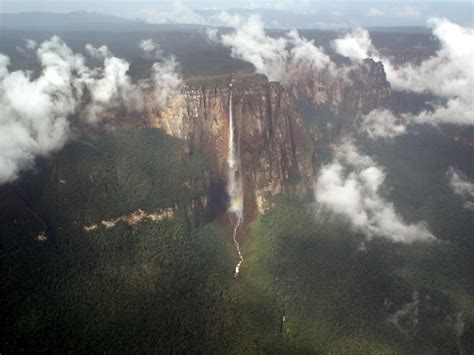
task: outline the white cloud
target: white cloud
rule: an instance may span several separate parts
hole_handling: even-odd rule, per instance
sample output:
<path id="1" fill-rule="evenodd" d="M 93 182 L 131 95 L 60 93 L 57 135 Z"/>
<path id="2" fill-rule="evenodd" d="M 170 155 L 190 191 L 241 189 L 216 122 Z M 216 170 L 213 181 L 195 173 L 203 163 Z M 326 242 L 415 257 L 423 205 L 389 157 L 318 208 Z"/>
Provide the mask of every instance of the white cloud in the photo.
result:
<path id="1" fill-rule="evenodd" d="M 370 57 L 377 61 L 382 61 L 389 81 L 394 89 L 419 93 L 431 93 L 447 100 L 444 105 L 436 105 L 430 110 L 424 111 L 417 115 L 403 114 L 405 120 L 413 123 L 450 124 L 459 124 L 474 125 L 474 60 L 474 29 L 457 25 L 445 19 L 434 18 L 429 20 L 429 24 L 433 29 L 433 33 L 440 42 L 440 48 L 435 55 L 424 61 L 420 65 L 404 64 L 400 66 L 393 65 L 389 59 L 381 57 L 373 45 L 367 31 L 358 28 L 344 37 L 333 42 L 333 48 L 340 54 L 358 61 Z"/>
<path id="2" fill-rule="evenodd" d="M 462 27 L 443 19 L 430 19 L 429 23 L 433 29 L 433 33 L 440 42 L 441 48 L 434 56 L 424 61 L 418 66 L 406 65 L 395 67 L 388 61 L 384 60 L 388 78 L 395 89 L 422 93 L 428 92 L 447 99 L 446 105 L 435 107 L 433 111 L 426 111 L 413 119 L 421 122 L 467 124 L 474 125 L 474 96 L 473 92 L 474 80 L 474 32 L 472 28 Z"/>
<path id="3" fill-rule="evenodd" d="M 137 18 L 144 21 L 148 23 L 157 24 L 190 24 L 207 25 L 207 19 L 194 11 L 190 8 L 186 6 L 179 0 L 175 0 L 169 10 L 146 9 L 139 11 L 136 15 Z"/>
<path id="4" fill-rule="evenodd" d="M 162 49 L 160 48 L 158 44 L 151 39 L 146 39 L 139 42 L 139 46 L 148 58 L 152 58 L 159 59 L 164 57 L 164 53 Z"/>
<path id="5" fill-rule="evenodd" d="M 289 31 L 284 37 L 271 37 L 266 35 L 262 21 L 259 16 L 251 16 L 244 20 L 237 21 L 237 25 L 234 32 L 227 34 L 221 36 L 222 44 L 230 48 L 233 57 L 246 61 L 252 64 L 257 72 L 265 75 L 272 81 L 279 81 L 286 84 L 290 79 L 290 73 L 292 68 L 304 65 L 315 70 L 332 70 L 336 68 L 322 48 L 315 46 L 314 41 L 310 41 L 300 36 L 296 30 Z"/>
<path id="6" fill-rule="evenodd" d="M 290 48 L 290 60 L 289 67 L 300 66 L 306 66 L 314 70 L 323 70 L 327 69 L 331 70 L 335 70 L 335 66 L 332 62 L 329 56 L 325 53 L 323 49 L 315 45 L 313 40 L 308 40 L 304 37 L 300 37 L 296 30 L 293 30 L 287 33 L 287 37 Z"/>
<path id="7" fill-rule="evenodd" d="M 251 16 L 232 33 L 222 35 L 222 41 L 223 45 L 231 48 L 231 53 L 233 57 L 246 61 L 254 65 L 257 72 L 267 75 L 270 80 L 282 80 L 286 74 L 286 64 L 288 60 L 288 53 L 286 49 L 287 44 L 287 40 L 281 37 L 277 38 L 273 38 L 266 36 L 261 19 L 257 16 Z"/>
<path id="8" fill-rule="evenodd" d="M 433 29 L 433 34 L 440 40 L 441 47 L 436 55 L 424 61 L 418 66 L 407 65 L 396 68 L 389 68 L 394 72 L 388 72 L 389 78 L 397 88 L 418 92 L 432 92 L 443 97 L 462 96 L 466 96 L 462 91 L 468 91 L 472 88 L 473 80 L 474 62 L 471 60 L 474 53 L 474 30 L 471 28 L 462 27 L 450 22 L 445 19 L 431 19 L 429 22 Z"/>
<path id="9" fill-rule="evenodd" d="M 371 39 L 367 30 L 360 28 L 355 28 L 352 32 L 348 33 L 342 38 L 337 39 L 332 42 L 332 46 L 337 53 L 343 56 L 348 57 L 352 59 L 360 61 L 367 58 L 372 58 L 377 60 L 379 56 L 379 53 L 373 45 Z"/>
<path id="10" fill-rule="evenodd" d="M 154 87 L 153 91 L 155 99 L 159 106 L 163 107 L 167 105 L 172 96 L 175 96 L 180 93 L 182 86 L 182 78 L 180 72 L 180 65 L 173 56 L 166 58 L 164 58 L 159 62 L 153 64 L 151 79 Z"/>
<path id="11" fill-rule="evenodd" d="M 94 46 L 90 44 L 86 44 L 85 49 L 88 55 L 89 55 L 93 58 L 98 59 L 100 60 L 111 56 L 112 54 L 109 50 L 107 46 L 103 45 L 99 47 L 94 47 Z"/>
<path id="12" fill-rule="evenodd" d="M 102 113 L 107 110 L 117 106 L 122 103 L 131 108 L 132 101 L 135 97 L 134 88 L 131 83 L 131 79 L 128 75 L 129 63 L 122 59 L 115 57 L 108 57 L 104 59 L 104 67 L 102 76 L 90 84 L 92 102 L 86 111 L 86 119 L 90 122 L 94 122 L 99 120 Z"/>
<path id="13" fill-rule="evenodd" d="M 69 129 L 69 123 L 67 117 L 74 112 L 78 100 L 82 94 L 84 81 L 72 74 L 76 72 L 87 78 L 88 71 L 81 56 L 75 55 L 58 37 L 54 37 L 50 40 L 43 42 L 36 52 L 43 71 L 37 78 L 33 78 L 31 72 L 18 71 L 10 72 L 2 65 L 2 76 L 0 84 L 0 184 L 14 180 L 22 169 L 29 168 L 33 163 L 35 156 L 45 155 L 61 147 L 66 140 Z M 2 64 L 9 63 L 3 56 Z"/>
<path id="14" fill-rule="evenodd" d="M 373 110 L 368 114 L 362 117 L 359 126 L 359 130 L 364 133 L 371 139 L 384 138 L 391 139 L 397 136 L 402 135 L 406 133 L 406 127 L 399 118 L 395 117 L 392 112 L 386 109 L 380 110 Z"/>
<path id="15" fill-rule="evenodd" d="M 151 39 L 147 39 L 140 42 L 140 46 L 147 55 L 154 57 L 156 61 L 152 66 L 150 78 L 146 79 L 139 83 L 140 87 L 144 90 L 149 91 L 152 89 L 156 103 L 161 107 L 166 106 L 172 96 L 176 96 L 181 90 L 183 82 L 180 72 L 180 65 L 173 55 L 165 56 L 158 44 Z"/>
<path id="16" fill-rule="evenodd" d="M 206 36 L 210 44 L 217 44 L 219 43 L 219 39 L 218 32 L 217 28 L 212 28 L 208 27 L 207 29 L 206 27 Z"/>
<path id="17" fill-rule="evenodd" d="M 465 201 L 464 207 L 470 209 L 474 209 L 474 183 L 470 181 L 467 177 L 458 170 L 453 167 L 450 167 L 447 172 L 447 174 L 449 181 L 449 185 L 453 191 L 453 192 L 462 197 Z"/>
<path id="18" fill-rule="evenodd" d="M 23 46 L 18 46 L 16 47 L 17 51 L 25 55 L 29 55 L 32 52 L 37 48 L 37 42 L 31 39 L 26 39 L 25 41 L 25 45 Z"/>
<path id="19" fill-rule="evenodd" d="M 107 103 L 112 101 L 120 96 L 120 91 L 127 91 L 127 89 L 131 84 L 131 80 L 127 73 L 129 69 L 129 63 L 122 59 L 115 57 L 108 58 L 105 58 L 104 65 L 104 73 L 102 77 L 93 84 L 92 91 L 92 95 L 96 102 Z"/>
<path id="20" fill-rule="evenodd" d="M 9 71 L 10 60 L 7 56 L 0 54 L 0 184 L 15 180 L 22 170 L 28 169 L 33 165 L 35 157 L 44 156 L 62 147 L 68 139 L 71 123 L 71 118 L 79 116 L 89 122 L 94 122 L 100 119 L 104 110 L 113 109 L 122 105 L 131 110 L 143 109 L 143 97 L 146 91 L 150 91 L 156 98 L 154 105 L 165 105 L 173 90 L 180 90 L 181 77 L 178 72 L 179 66 L 174 57 L 160 57 L 152 68 L 152 75 L 145 81 L 133 83 L 128 73 L 130 63 L 113 55 L 106 46 L 96 48 L 90 45 L 86 45 L 86 51 L 96 59 L 103 59 L 103 67 L 93 68 L 87 67 L 84 56 L 74 53 L 59 37 L 55 36 L 40 44 L 36 51 L 36 55 L 41 67 L 39 75 L 34 76 L 31 71 Z"/>
<path id="21" fill-rule="evenodd" d="M 9 57 L 6 56 L 0 53 L 0 79 L 2 79 L 7 76 L 9 72 L 8 69 L 8 68 L 11 64 Z"/>
<path id="22" fill-rule="evenodd" d="M 384 11 L 377 8 L 371 8 L 367 11 L 366 16 L 373 17 L 378 17 L 386 15 Z"/>
<path id="23" fill-rule="evenodd" d="M 227 12 L 228 11 L 221 11 L 216 14 L 212 16 L 210 22 L 216 26 L 220 25 L 225 26 L 232 27 L 236 28 L 237 27 L 241 24 L 243 20 L 239 15 Z"/>
<path id="24" fill-rule="evenodd" d="M 255 1 L 251 0 L 248 4 L 248 8 L 253 9 L 260 9 L 262 8 L 280 10 L 286 10 L 291 11 L 297 13 L 303 13 L 314 12 L 314 5 L 311 0 L 287 0 Z"/>
<path id="25" fill-rule="evenodd" d="M 37 47 L 37 42 L 31 39 L 26 39 L 26 48 L 30 50 L 35 50 Z"/>
<path id="26" fill-rule="evenodd" d="M 382 237 L 395 242 L 408 243 L 416 241 L 429 241 L 435 238 L 422 223 L 408 224 L 396 212 L 394 206 L 383 198 L 380 191 L 382 187 L 385 177 L 383 170 L 369 157 L 360 154 L 350 141 L 337 148 L 333 162 L 323 167 L 318 175 L 315 185 L 315 198 L 318 208 L 322 210 L 328 210 L 336 214 L 347 218 L 353 229 L 365 234 L 367 238 Z"/>
<path id="27" fill-rule="evenodd" d="M 159 49 L 158 45 L 151 39 L 148 39 L 140 41 L 139 45 L 140 47 L 144 52 L 149 54 L 150 53 L 154 52 Z"/>

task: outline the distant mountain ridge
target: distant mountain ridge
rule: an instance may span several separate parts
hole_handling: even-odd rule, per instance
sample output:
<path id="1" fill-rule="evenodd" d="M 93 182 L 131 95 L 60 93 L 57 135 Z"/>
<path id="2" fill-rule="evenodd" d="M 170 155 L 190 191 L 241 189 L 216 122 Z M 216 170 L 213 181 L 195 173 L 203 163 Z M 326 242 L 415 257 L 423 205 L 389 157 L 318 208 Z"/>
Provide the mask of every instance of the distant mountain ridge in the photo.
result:
<path id="1" fill-rule="evenodd" d="M 226 24 L 215 22 L 219 10 L 196 10 L 195 13 L 203 18 L 204 24 L 188 23 L 183 18 L 183 23 L 179 22 L 161 23 L 154 23 L 143 18 L 128 18 L 96 12 L 86 11 L 77 11 L 65 13 L 39 12 L 0 13 L 0 30 L 68 31 L 95 31 L 116 32 L 184 30 L 204 28 L 207 26 L 222 27 Z M 235 14 L 244 18 L 254 14 L 260 16 L 267 29 L 288 29 L 292 28 L 303 29 L 337 30 L 346 29 L 358 24 L 377 32 L 422 33 L 430 33 L 429 29 L 422 25 L 414 24 L 403 26 L 397 25 L 397 21 L 387 20 L 382 26 L 379 21 L 369 21 L 364 15 L 354 14 L 354 22 L 343 21 L 337 14 L 329 12 L 313 13 L 298 13 L 282 10 L 254 9 L 236 9 L 226 10 L 230 13 Z"/>
<path id="2" fill-rule="evenodd" d="M 143 22 L 123 18 L 111 15 L 85 11 L 74 11 L 76 12 L 64 13 L 34 12 L 10 13 L 0 13 L 0 30 L 27 30 L 46 31 L 50 30 L 63 31 L 101 31 L 110 32 L 125 31 L 129 32 L 134 31 L 165 30 L 173 30 L 197 28 L 203 27 L 197 25 L 175 24 L 150 24 Z"/>
<path id="3" fill-rule="evenodd" d="M 110 15 L 101 14 L 93 12 L 81 11 L 65 13 L 30 12 L 20 13 L 5 13 L 0 15 L 0 24 L 2 28 L 7 28 L 16 29 L 20 28 L 29 29 L 36 29 L 60 27 L 76 24 L 82 24 L 91 23 L 95 24 L 99 23 L 120 24 L 126 24 L 132 22 L 126 19 Z"/>

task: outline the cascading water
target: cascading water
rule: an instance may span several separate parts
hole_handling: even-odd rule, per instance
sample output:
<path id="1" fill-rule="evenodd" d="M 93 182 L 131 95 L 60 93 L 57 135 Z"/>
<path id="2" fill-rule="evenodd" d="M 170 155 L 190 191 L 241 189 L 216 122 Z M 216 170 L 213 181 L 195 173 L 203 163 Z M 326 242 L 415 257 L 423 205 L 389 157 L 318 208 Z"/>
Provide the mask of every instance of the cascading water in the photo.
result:
<path id="1" fill-rule="evenodd" d="M 239 257 L 239 261 L 235 268 L 234 277 L 239 276 L 240 268 L 244 260 L 239 243 L 237 239 L 237 235 L 238 229 L 242 222 L 243 218 L 243 196 L 239 147 L 239 143 L 235 141 L 235 131 L 233 113 L 232 81 L 229 85 L 230 92 L 229 103 L 229 137 L 228 146 L 229 146 L 227 159 L 229 168 L 227 189 L 230 200 L 230 205 L 229 210 L 236 218 L 233 234 L 233 240 Z"/>

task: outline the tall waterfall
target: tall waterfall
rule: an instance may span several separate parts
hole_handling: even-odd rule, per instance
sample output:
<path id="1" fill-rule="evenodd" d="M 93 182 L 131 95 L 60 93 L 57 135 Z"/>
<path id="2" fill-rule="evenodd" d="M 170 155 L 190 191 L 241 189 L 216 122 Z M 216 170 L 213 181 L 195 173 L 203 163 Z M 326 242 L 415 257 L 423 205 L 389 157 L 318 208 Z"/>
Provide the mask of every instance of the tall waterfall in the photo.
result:
<path id="1" fill-rule="evenodd" d="M 243 194 L 241 168 L 240 157 L 240 148 L 239 139 L 235 140 L 235 128 L 233 116 L 233 105 L 232 82 L 229 85 L 230 90 L 229 105 L 229 128 L 228 155 L 227 159 L 229 171 L 228 172 L 228 179 L 227 190 L 230 200 L 230 205 L 229 210 L 236 218 L 233 234 L 233 240 L 239 257 L 239 261 L 235 268 L 234 277 L 238 276 L 240 271 L 240 267 L 244 260 L 239 243 L 237 239 L 237 235 L 238 229 L 242 222 L 243 218 Z"/>

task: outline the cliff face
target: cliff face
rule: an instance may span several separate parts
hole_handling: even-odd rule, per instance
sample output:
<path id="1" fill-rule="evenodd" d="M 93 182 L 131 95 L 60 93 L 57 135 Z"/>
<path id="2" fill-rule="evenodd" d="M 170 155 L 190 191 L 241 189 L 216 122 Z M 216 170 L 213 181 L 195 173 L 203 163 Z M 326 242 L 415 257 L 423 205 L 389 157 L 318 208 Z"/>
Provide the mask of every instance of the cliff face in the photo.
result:
<path id="1" fill-rule="evenodd" d="M 366 59 L 360 64 L 348 70 L 337 78 L 327 72 L 314 73 L 305 71 L 300 73 L 296 72 L 294 78 L 289 87 L 289 91 L 294 99 L 303 100 L 317 107 L 323 105 L 327 105 L 338 115 L 348 122 L 353 122 L 358 115 L 367 113 L 376 108 L 390 107 L 391 99 L 391 89 L 390 84 L 387 80 L 382 62 L 376 62 L 371 59 Z"/>
<path id="2" fill-rule="evenodd" d="M 303 195 L 311 191 L 313 174 L 312 161 L 314 146 L 297 111 L 294 99 L 277 83 L 269 82 L 264 75 L 250 74 L 252 75 L 238 75 L 233 78 L 233 113 L 236 126 L 236 134 L 238 138 L 244 189 L 244 210 L 247 218 L 253 218 L 258 212 L 263 213 L 269 206 L 270 198 L 281 192 Z M 229 128 L 229 89 L 230 76 L 191 79 L 187 82 L 183 92 L 168 109 L 160 113 L 152 111 L 147 112 L 147 118 L 150 125 L 163 128 L 167 133 L 187 140 L 191 150 L 199 146 L 210 157 L 211 181 L 216 186 L 225 186 L 227 177 L 227 163 Z"/>
<path id="3" fill-rule="evenodd" d="M 233 77 L 233 113 L 241 162 L 244 192 L 244 209 L 246 218 L 252 218 L 259 213 L 263 213 L 270 205 L 272 197 L 280 193 L 302 196 L 312 193 L 313 165 L 318 140 L 327 133 L 304 122 L 299 113 L 301 101 L 308 107 L 311 119 L 318 115 L 318 107 L 324 106 L 335 112 L 346 128 L 351 130 L 359 114 L 367 113 L 376 108 L 389 107 L 392 103 L 390 84 L 386 80 L 383 64 L 366 59 L 364 62 L 347 70 L 343 78 L 307 70 L 295 71 L 291 83 L 285 87 L 275 82 L 269 82 L 263 74 L 238 74 Z M 190 152 L 198 148 L 206 153 L 209 158 L 209 170 L 210 192 L 209 207 L 212 217 L 226 210 L 225 200 L 228 168 L 227 163 L 229 132 L 229 120 L 230 74 L 225 76 L 199 77 L 187 80 L 181 93 L 175 97 L 167 108 L 160 111 L 150 102 L 145 112 L 135 117 L 129 117 L 120 125 L 140 127 L 159 127 L 169 134 L 186 140 Z M 323 139 L 319 144 L 326 144 Z"/>

